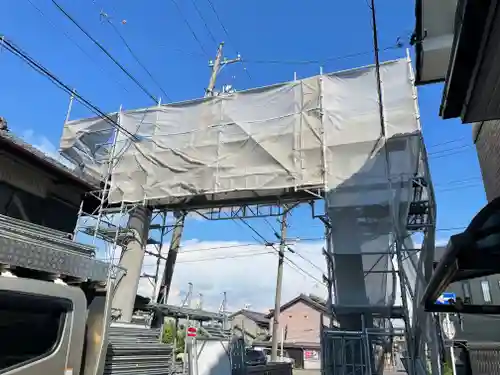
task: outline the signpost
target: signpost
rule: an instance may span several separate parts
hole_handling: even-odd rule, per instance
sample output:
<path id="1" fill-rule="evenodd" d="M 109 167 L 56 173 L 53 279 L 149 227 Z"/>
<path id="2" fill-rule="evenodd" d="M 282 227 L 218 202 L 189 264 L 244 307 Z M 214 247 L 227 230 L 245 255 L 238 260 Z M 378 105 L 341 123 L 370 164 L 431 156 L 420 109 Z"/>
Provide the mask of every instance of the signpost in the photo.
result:
<path id="1" fill-rule="evenodd" d="M 197 336 L 197 328 L 192 326 L 187 328 L 187 336 L 189 337 L 193 337 L 193 338 Z"/>
<path id="2" fill-rule="evenodd" d="M 197 375 L 198 371 L 197 364 L 197 355 L 196 344 L 197 328 L 193 326 L 188 326 L 186 330 L 186 334 L 187 338 L 186 343 L 187 361 L 188 365 L 187 367 L 188 371 L 188 375 Z"/>
<path id="3" fill-rule="evenodd" d="M 456 361 L 454 353 L 454 338 L 456 334 L 456 331 L 454 323 L 452 322 L 448 313 L 446 313 L 444 318 L 442 322 L 442 326 L 443 332 L 447 339 L 451 341 L 450 351 L 451 363 L 453 374 L 454 375 L 456 375 Z"/>

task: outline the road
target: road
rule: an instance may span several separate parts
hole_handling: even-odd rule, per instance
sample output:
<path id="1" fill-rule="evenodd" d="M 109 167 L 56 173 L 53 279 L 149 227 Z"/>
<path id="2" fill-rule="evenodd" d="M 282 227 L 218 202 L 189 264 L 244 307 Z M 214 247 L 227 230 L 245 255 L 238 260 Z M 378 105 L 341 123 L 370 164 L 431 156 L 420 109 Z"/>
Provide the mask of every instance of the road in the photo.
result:
<path id="1" fill-rule="evenodd" d="M 293 369 L 293 375 L 320 375 L 321 371 L 319 369 L 317 370 L 313 370 L 297 369 Z"/>

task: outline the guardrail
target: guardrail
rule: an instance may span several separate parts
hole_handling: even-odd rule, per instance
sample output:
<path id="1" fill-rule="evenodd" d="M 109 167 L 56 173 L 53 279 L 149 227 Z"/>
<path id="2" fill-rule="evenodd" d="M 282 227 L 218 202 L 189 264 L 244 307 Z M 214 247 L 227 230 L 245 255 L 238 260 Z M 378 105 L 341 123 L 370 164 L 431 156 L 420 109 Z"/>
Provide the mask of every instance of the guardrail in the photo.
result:
<path id="1" fill-rule="evenodd" d="M 290 363 L 279 363 L 269 363 L 265 365 L 247 366 L 246 371 L 246 375 L 292 375 L 292 367 Z"/>

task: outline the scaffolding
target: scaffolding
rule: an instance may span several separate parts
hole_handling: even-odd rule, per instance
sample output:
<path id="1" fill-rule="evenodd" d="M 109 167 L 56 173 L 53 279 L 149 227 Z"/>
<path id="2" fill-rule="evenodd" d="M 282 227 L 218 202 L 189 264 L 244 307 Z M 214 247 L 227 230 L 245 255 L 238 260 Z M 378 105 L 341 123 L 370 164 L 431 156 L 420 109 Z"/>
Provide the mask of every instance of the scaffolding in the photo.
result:
<path id="1" fill-rule="evenodd" d="M 137 229 L 130 227 L 130 215 L 143 209 L 148 236 L 141 246 L 154 245 L 157 262 L 155 275 L 147 275 L 154 283 L 153 302 L 158 298 L 161 262 L 167 259 L 160 252 L 165 237 L 174 227 L 170 214 L 197 214 L 208 220 L 236 220 L 284 215 L 298 204 L 310 203 L 312 216 L 325 224 L 327 274 L 323 278 L 327 285 L 330 314 L 340 321 L 342 331 L 322 326 L 323 368 L 329 375 L 342 368 L 343 374 L 382 374 L 385 358 L 394 351 L 394 337 L 404 337 L 405 347 L 403 355 L 409 375 L 426 374 L 429 352 L 435 374 L 437 351 L 433 326 L 418 303 L 432 271 L 435 234 L 435 202 L 420 125 L 411 61 L 407 58 L 381 64 L 387 127 L 381 138 L 375 87 L 375 66 L 328 74 L 262 88 L 186 102 L 130 111 L 120 110 L 103 118 L 66 121 L 61 143 L 62 153 L 84 169 L 104 181 L 103 190 L 90 193 L 101 203 L 93 213 L 84 212 L 82 203 L 75 235 L 82 232 L 110 245 L 108 259 L 119 262 L 116 253 L 138 238 Z M 414 245 L 413 240 L 418 232 L 422 241 L 420 248 Z M 351 354 L 343 349 L 347 341 L 353 350 Z M 395 321 L 403 322 L 400 329 L 395 328 Z"/>

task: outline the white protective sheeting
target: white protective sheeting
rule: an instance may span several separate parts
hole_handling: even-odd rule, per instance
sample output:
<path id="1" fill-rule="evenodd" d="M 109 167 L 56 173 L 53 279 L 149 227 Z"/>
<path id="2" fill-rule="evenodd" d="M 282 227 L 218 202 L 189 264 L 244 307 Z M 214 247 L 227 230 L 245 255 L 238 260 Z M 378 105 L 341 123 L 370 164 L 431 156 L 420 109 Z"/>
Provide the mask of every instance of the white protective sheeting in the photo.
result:
<path id="1" fill-rule="evenodd" d="M 377 201 L 387 201 L 387 174 L 384 153 L 385 141 L 381 134 L 375 74 L 375 67 L 370 67 L 312 77 L 302 80 L 210 98 L 131 111 L 122 111 L 117 115 L 120 126 L 138 136 L 133 140 L 123 132 L 118 132 L 111 175 L 112 189 L 110 201 L 115 203 L 120 201 L 137 202 L 147 199 L 156 203 L 168 203 L 171 199 L 222 193 L 274 196 L 287 189 L 321 188 L 331 191 L 339 188 L 339 193 L 329 198 L 331 206 L 358 204 L 371 204 Z M 413 140 L 420 131 L 416 115 L 416 108 L 410 62 L 406 59 L 383 63 L 381 69 L 387 138 L 399 138 L 391 141 L 391 176 L 412 176 L 416 171 L 418 143 Z M 111 128 L 108 122 L 96 118 L 66 122 L 61 143 L 61 151 L 77 163 L 102 174 L 106 169 L 97 145 L 108 142 Z M 358 193 L 367 190 L 374 191 L 371 195 Z"/>

